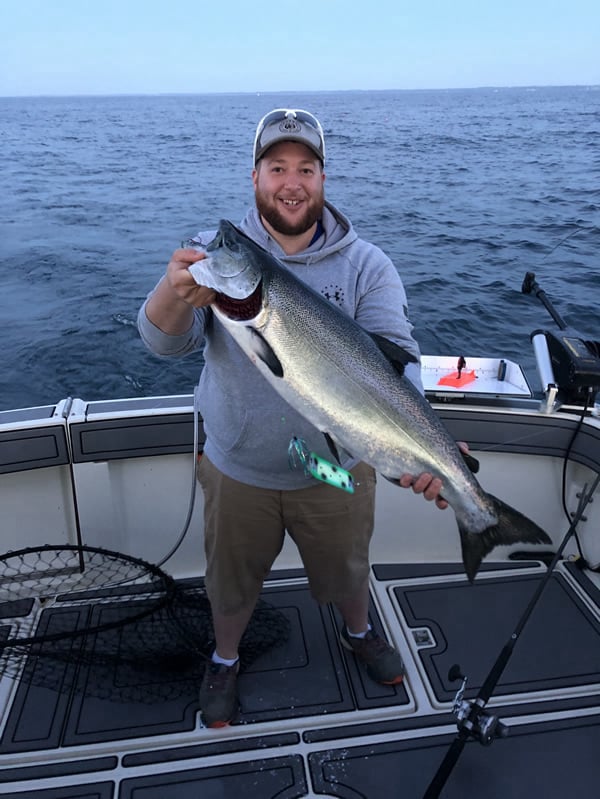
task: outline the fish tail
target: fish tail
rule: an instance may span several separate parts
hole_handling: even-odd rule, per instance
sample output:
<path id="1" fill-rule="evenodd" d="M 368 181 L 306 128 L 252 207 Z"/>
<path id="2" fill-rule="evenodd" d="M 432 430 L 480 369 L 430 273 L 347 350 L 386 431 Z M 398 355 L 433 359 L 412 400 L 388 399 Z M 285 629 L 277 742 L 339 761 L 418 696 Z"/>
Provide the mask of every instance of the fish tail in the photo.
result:
<path id="1" fill-rule="evenodd" d="M 492 495 L 488 494 L 488 499 L 493 503 L 493 510 L 498 519 L 497 524 L 487 528 L 480 533 L 473 533 L 469 531 L 458 521 L 464 567 L 468 578 L 472 582 L 478 571 L 482 561 L 497 545 L 510 545 L 519 542 L 533 544 L 550 544 L 551 540 L 544 530 L 523 514 L 513 508 Z"/>

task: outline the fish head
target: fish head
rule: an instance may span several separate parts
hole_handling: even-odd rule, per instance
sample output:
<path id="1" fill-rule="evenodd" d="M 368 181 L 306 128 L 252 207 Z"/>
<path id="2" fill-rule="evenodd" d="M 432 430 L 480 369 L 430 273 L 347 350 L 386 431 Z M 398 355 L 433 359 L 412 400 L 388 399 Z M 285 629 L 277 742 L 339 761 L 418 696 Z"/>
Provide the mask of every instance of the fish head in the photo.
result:
<path id="1" fill-rule="evenodd" d="M 262 302 L 262 293 L 261 289 L 264 276 L 264 251 L 254 242 L 228 220 L 221 220 L 217 234 L 207 246 L 205 252 L 207 257 L 190 265 L 189 270 L 197 283 L 215 290 L 216 298 L 214 304 L 219 311 L 232 320 L 241 321 L 253 318 L 260 310 Z"/>

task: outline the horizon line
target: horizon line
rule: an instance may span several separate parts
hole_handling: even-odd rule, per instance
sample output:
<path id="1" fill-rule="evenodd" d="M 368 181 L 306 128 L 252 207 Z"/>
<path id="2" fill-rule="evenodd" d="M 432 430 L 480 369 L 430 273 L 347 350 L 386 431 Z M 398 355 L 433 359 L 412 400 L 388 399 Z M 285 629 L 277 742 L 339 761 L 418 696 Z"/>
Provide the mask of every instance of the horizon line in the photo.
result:
<path id="1" fill-rule="evenodd" d="M 390 92 L 438 92 L 502 90 L 522 89 L 526 90 L 576 88 L 596 90 L 600 88 L 600 84 L 587 84 L 583 83 L 561 84 L 543 84 L 485 85 L 473 86 L 424 88 L 407 88 L 327 89 L 296 89 L 290 90 L 282 89 L 231 91 L 169 91 L 151 92 L 147 91 L 113 92 L 91 92 L 59 93 L 51 92 L 20 94 L 0 94 L 0 99 L 72 98 L 147 97 L 192 96 L 244 96 L 251 95 L 256 96 L 282 94 L 312 94 Z"/>

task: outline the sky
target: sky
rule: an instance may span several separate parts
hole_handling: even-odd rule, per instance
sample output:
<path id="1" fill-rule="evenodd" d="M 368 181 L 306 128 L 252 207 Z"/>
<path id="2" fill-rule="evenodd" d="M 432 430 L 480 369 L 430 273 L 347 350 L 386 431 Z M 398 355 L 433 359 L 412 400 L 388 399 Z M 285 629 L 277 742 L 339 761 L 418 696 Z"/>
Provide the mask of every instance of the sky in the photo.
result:
<path id="1" fill-rule="evenodd" d="M 600 84 L 600 0 L 591 0 L 395 0 L 149 0 L 0 0 L 0 96 L 107 94 L 136 94 L 450 88 Z"/>

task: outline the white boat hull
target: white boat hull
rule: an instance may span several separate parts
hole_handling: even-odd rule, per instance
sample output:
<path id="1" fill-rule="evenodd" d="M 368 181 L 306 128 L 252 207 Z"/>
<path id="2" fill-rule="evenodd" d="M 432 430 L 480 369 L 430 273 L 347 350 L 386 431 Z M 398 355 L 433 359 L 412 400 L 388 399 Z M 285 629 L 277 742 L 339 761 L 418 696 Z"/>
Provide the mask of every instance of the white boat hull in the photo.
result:
<path id="1" fill-rule="evenodd" d="M 262 594 L 291 623 L 288 643 L 261 656 L 241 675 L 242 722 L 220 731 L 199 726 L 196 688 L 186 672 L 179 697 L 172 685 L 151 702 L 143 700 L 144 684 L 122 668 L 99 677 L 92 666 L 79 666 L 73 682 L 63 689 L 15 679 L 8 669 L 1 679 L 0 794 L 47 799 L 75 797 L 234 797 L 243 789 L 249 797 L 354 796 L 376 799 L 391 794 L 421 797 L 457 730 L 451 707 L 457 687 L 446 676 L 450 661 L 459 661 L 475 691 L 500 651 L 546 569 L 538 559 L 513 561 L 509 549 L 495 550 L 471 587 L 463 574 L 454 516 L 380 479 L 372 553 L 372 622 L 401 650 L 408 672 L 403 686 L 392 688 L 371 684 L 359 665 L 338 646 L 336 613 L 311 601 L 295 547 L 288 541 Z M 158 563 L 176 543 L 186 523 L 194 481 L 192 396 L 107 402 L 62 401 L 55 406 L 0 414 L 0 506 L 2 510 L 1 550 L 82 542 Z M 594 572 L 577 570 L 569 560 L 580 553 L 572 538 L 532 621 L 489 705 L 508 725 L 511 733 L 488 749 L 470 743 L 443 796 L 462 796 L 474 789 L 487 797 L 535 795 L 540 779 L 555 791 L 544 796 L 564 796 L 563 776 L 545 779 L 557 762 L 578 755 L 576 780 L 586 781 L 597 767 L 586 740 L 600 746 L 600 581 Z M 550 534 L 556 551 L 568 527 L 562 506 L 563 459 L 579 420 L 575 408 L 547 415 L 535 400 L 515 397 L 454 396 L 430 388 L 430 397 L 456 438 L 468 441 L 481 466 L 478 477 L 485 488 L 529 516 Z M 567 472 L 565 505 L 574 513 L 581 493 L 600 470 L 600 422 L 588 416 L 573 444 Z M 184 541 L 163 567 L 174 577 L 198 588 L 204 571 L 201 494 L 198 490 Z M 600 563 L 600 498 L 595 497 L 578 526 L 578 540 L 591 567 Z M 28 617 L 4 615 L 0 629 L 34 628 L 36 615 L 70 607 L 67 600 L 36 606 Z M 93 674 L 103 684 L 101 692 L 90 689 Z M 134 683 L 143 698 L 130 698 Z"/>

